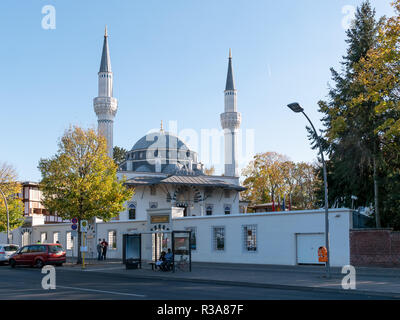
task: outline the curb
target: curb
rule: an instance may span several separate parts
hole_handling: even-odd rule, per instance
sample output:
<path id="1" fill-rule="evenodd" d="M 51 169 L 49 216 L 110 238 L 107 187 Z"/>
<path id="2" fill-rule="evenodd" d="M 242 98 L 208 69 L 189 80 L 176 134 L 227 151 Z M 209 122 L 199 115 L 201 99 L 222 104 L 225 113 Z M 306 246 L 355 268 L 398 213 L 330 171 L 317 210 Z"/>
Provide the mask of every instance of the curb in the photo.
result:
<path id="1" fill-rule="evenodd" d="M 110 275 L 133 279 L 153 280 L 172 281 L 187 282 L 209 284 L 252 287 L 259 288 L 263 288 L 298 291 L 309 291 L 325 293 L 339 293 L 351 296 L 352 295 L 364 295 L 369 296 L 384 297 L 392 299 L 400 299 L 400 293 L 384 292 L 380 292 L 365 290 L 349 290 L 329 288 L 322 288 L 306 286 L 302 286 L 278 284 L 260 283 L 240 281 L 222 280 L 203 279 L 195 278 L 175 278 L 155 275 L 156 276 L 137 275 L 118 273 L 114 273 L 95 271 L 94 270 L 89 273 L 101 275 L 110 274 Z"/>

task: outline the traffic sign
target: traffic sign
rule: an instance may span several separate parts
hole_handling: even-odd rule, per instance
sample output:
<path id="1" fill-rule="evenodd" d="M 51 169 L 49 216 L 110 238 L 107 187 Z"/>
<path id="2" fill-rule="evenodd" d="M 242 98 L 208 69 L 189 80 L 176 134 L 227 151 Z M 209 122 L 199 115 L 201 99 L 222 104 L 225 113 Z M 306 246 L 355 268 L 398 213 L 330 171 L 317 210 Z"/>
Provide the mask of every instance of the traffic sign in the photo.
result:
<path id="1" fill-rule="evenodd" d="M 73 237 L 77 237 L 78 236 L 78 232 L 75 230 L 74 229 L 71 233 L 72 238 Z"/>
<path id="2" fill-rule="evenodd" d="M 83 232 L 87 232 L 88 230 L 88 221 L 86 220 L 81 220 L 80 223 L 80 231 Z"/>
<path id="3" fill-rule="evenodd" d="M 77 224 L 78 223 L 78 219 L 76 218 L 74 218 L 70 221 L 74 224 Z"/>
<path id="4" fill-rule="evenodd" d="M 72 224 L 74 225 L 71 225 L 71 229 L 73 230 L 77 230 L 78 226 L 76 224 Z"/>

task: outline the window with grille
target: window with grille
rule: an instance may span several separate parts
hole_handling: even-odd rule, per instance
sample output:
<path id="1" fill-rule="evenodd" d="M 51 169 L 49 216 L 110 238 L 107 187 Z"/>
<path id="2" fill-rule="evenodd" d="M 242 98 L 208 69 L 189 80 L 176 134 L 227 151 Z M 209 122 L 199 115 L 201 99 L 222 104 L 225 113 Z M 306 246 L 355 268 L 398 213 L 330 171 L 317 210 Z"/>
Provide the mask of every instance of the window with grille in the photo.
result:
<path id="1" fill-rule="evenodd" d="M 40 239 L 41 243 L 45 243 L 47 240 L 47 232 L 42 232 L 41 234 L 41 238 Z"/>
<path id="2" fill-rule="evenodd" d="M 253 252 L 257 251 L 257 225 L 244 225 L 243 228 L 243 240 L 244 250 L 249 252 Z"/>
<path id="3" fill-rule="evenodd" d="M 116 249 L 117 247 L 116 231 L 114 230 L 112 230 L 108 232 L 108 244 L 110 249 Z"/>
<path id="4" fill-rule="evenodd" d="M 195 227 L 186 227 L 185 230 L 190 231 L 191 231 L 191 250 L 196 250 L 197 246 L 196 240 L 197 228 Z"/>
<path id="5" fill-rule="evenodd" d="M 73 241 L 72 234 L 71 232 L 67 232 L 66 237 L 66 249 L 68 250 L 72 250 L 73 248 Z"/>
<path id="6" fill-rule="evenodd" d="M 213 249 L 217 251 L 224 251 L 225 249 L 225 227 L 213 227 Z"/>
<path id="7" fill-rule="evenodd" d="M 25 246 L 29 244 L 30 242 L 29 240 L 30 236 L 29 232 L 25 231 L 22 236 L 22 246 Z"/>

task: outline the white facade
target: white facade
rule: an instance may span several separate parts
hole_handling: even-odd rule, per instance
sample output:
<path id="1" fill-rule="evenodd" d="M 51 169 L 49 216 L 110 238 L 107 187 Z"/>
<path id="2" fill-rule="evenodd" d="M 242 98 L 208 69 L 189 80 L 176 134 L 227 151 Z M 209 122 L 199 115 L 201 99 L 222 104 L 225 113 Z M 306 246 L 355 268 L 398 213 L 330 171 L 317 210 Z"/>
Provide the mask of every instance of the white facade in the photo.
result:
<path id="1" fill-rule="evenodd" d="M 172 217 L 167 227 L 171 230 L 195 230 L 196 240 L 196 249 L 192 251 L 192 260 L 196 262 L 239 263 L 281 265 L 295 265 L 302 262 L 298 260 L 300 253 L 299 236 L 316 235 L 321 235 L 320 239 L 324 239 L 324 226 L 325 213 L 322 209 L 306 211 L 226 215 L 179 217 Z M 97 239 L 105 239 L 110 243 L 110 237 L 115 231 L 116 239 L 115 249 L 110 246 L 107 254 L 108 258 L 122 259 L 123 253 L 123 234 L 143 233 L 142 259 L 151 261 L 153 249 L 149 240 L 149 232 L 151 225 L 147 216 L 145 220 L 139 217 L 133 221 L 125 220 L 96 223 L 95 232 L 89 240 L 89 252 L 86 257 L 95 258 Z M 351 210 L 345 209 L 331 209 L 329 212 L 331 265 L 339 267 L 350 263 L 350 230 L 352 226 L 352 217 Z M 24 231 L 29 230 L 29 243 L 35 243 L 42 238 L 42 233 L 46 233 L 47 243 L 53 243 L 55 235 L 62 246 L 67 249 L 67 256 L 77 256 L 77 241 L 75 237 L 73 248 L 68 245 L 68 238 L 71 231 L 71 224 L 67 223 L 59 224 L 43 224 L 39 221 L 35 221 L 33 227 L 29 229 L 20 228 L 12 231 L 12 242 L 21 246 L 28 243 L 23 243 Z M 224 250 L 215 250 L 214 228 L 224 228 Z M 249 251 L 246 245 L 244 227 L 252 227 L 255 240 L 253 244 L 255 250 Z M 313 248 L 316 264 L 318 245 L 325 245 L 324 241 Z M 168 209 L 160 209 L 155 212 L 168 212 Z M 4 232 L 0 239 L 5 237 Z M 168 237 L 168 231 L 164 234 Z"/>
<path id="2" fill-rule="evenodd" d="M 207 209 L 211 209 L 213 215 L 225 215 L 225 209 L 230 208 L 230 214 L 239 214 L 239 192 L 234 190 L 226 191 L 222 189 L 213 189 L 210 193 L 207 188 L 201 187 L 191 188 L 189 186 L 183 195 L 184 201 L 195 198 L 195 194 L 198 193 L 206 200 L 197 202 L 191 201 L 187 211 L 187 216 L 207 216 Z M 176 206 L 180 199 L 178 195 L 177 201 L 167 201 L 166 191 L 171 195 L 176 194 L 177 186 L 171 185 L 155 185 L 154 187 L 146 186 L 136 186 L 132 199 L 127 203 L 126 210 L 119 214 L 118 221 L 129 221 L 129 204 L 134 204 L 136 211 L 136 220 L 147 220 L 147 210 L 152 207 L 159 208 L 170 208 Z M 166 175 L 147 173 L 147 174 L 131 172 L 118 172 L 119 179 L 124 176 L 128 179 L 139 176 L 140 177 L 146 176 L 151 177 L 168 177 Z M 210 179 L 220 180 L 223 179 L 231 183 L 238 183 L 238 178 L 215 176 L 217 177 L 207 177 Z"/>
<path id="3" fill-rule="evenodd" d="M 241 214 L 226 216 L 219 215 L 213 216 L 172 218 L 169 226 L 174 230 L 186 230 L 194 227 L 196 236 L 196 249 L 192 251 L 192 261 L 197 262 L 238 263 L 281 265 L 298 265 L 299 247 L 297 242 L 299 235 L 324 235 L 324 210 L 318 210 L 276 213 Z M 332 209 L 329 213 L 330 231 L 331 265 L 339 267 L 350 263 L 350 239 L 349 234 L 352 224 L 351 211 L 346 209 Z M 145 233 L 142 239 L 146 239 L 149 226 L 149 219 L 138 219 L 134 221 L 124 221 L 102 222 L 97 224 L 97 231 L 95 239 L 108 239 L 110 232 L 116 231 L 116 249 L 109 248 L 107 257 L 121 259 L 123 246 L 122 239 L 123 234 Z M 36 226 L 32 235 L 34 240 L 39 239 L 42 232 L 47 232 L 47 241 L 52 241 L 54 232 L 59 232 L 60 243 L 67 248 L 67 233 L 71 231 L 70 224 L 53 225 Z M 244 231 L 244 226 L 255 226 L 255 251 L 248 251 L 246 245 Z M 213 227 L 224 228 L 224 250 L 216 250 L 214 246 Z M 143 244 L 142 254 L 144 258 L 151 259 L 150 255 L 152 251 L 151 245 L 146 251 Z M 95 257 L 95 248 L 91 248 L 88 257 Z M 14 235 L 14 243 L 21 244 Z M 68 249 L 68 255 L 72 256 L 72 251 Z M 317 260 L 317 246 L 314 253 Z M 77 254 L 75 241 L 75 247 L 74 256 Z"/>
<path id="4" fill-rule="evenodd" d="M 174 222 L 174 229 L 183 230 L 188 227 L 195 227 L 197 232 L 197 248 L 192 253 L 192 261 L 228 263 L 239 263 L 285 265 L 297 265 L 297 251 L 296 234 L 319 234 L 324 233 L 324 211 L 320 210 L 294 212 L 237 215 L 225 217 L 193 217 L 177 219 Z M 342 266 L 350 263 L 350 242 L 349 234 L 351 223 L 351 217 L 350 210 L 330 210 L 329 218 L 330 222 L 330 236 L 331 266 Z M 250 251 L 246 250 L 243 231 L 243 226 L 255 225 L 256 229 L 256 251 Z M 212 233 L 214 227 L 225 227 L 225 249 L 220 251 L 214 250 Z M 315 257 L 317 257 L 317 248 L 315 248 Z"/>

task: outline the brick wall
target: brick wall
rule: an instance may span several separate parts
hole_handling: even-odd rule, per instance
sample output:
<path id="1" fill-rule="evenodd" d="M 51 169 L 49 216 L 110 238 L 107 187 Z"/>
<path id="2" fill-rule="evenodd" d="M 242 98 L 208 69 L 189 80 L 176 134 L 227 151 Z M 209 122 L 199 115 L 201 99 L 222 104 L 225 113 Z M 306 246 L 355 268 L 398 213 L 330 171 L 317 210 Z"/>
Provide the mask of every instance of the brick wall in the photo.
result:
<path id="1" fill-rule="evenodd" d="M 395 232 L 390 229 L 366 229 L 362 230 L 350 230 L 350 257 L 351 265 L 358 266 L 375 266 L 396 267 L 400 267 L 400 232 Z"/>

